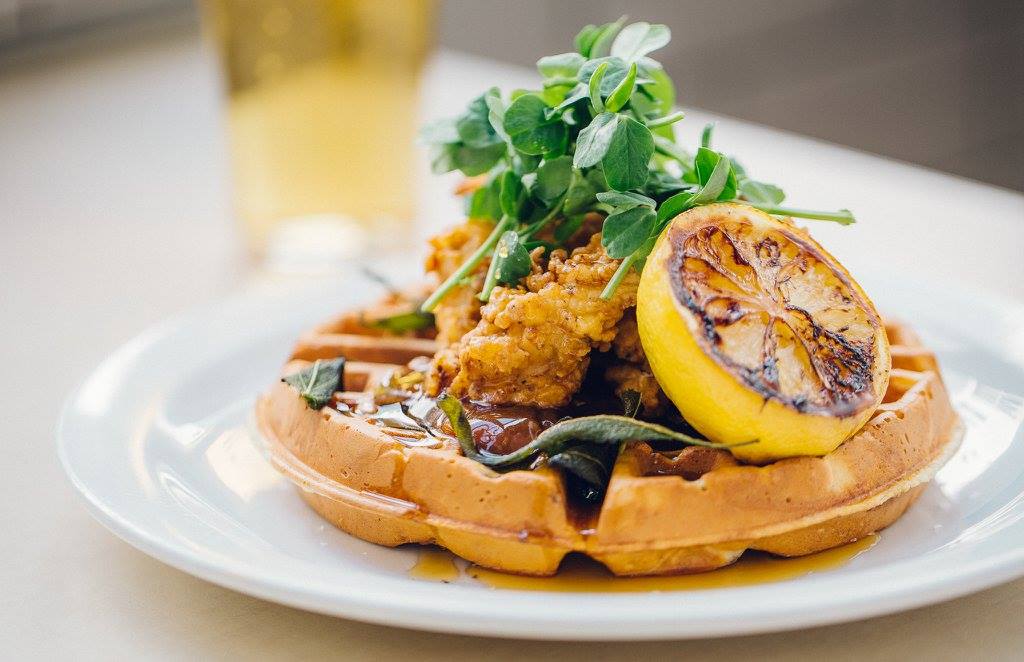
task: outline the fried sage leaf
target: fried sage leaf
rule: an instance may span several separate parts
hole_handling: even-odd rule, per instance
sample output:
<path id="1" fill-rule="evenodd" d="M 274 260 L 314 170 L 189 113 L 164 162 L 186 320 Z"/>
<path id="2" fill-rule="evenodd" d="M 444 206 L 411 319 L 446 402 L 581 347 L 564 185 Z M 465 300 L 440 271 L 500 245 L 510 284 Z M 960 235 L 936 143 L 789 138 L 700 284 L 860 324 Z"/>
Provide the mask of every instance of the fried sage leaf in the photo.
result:
<path id="1" fill-rule="evenodd" d="M 618 450 L 617 446 L 592 443 L 572 447 L 553 456 L 548 460 L 548 464 L 561 470 L 566 478 L 566 487 L 572 495 L 588 502 L 597 503 L 604 497 Z"/>
<path id="2" fill-rule="evenodd" d="M 597 415 L 574 418 L 559 422 L 543 431 L 530 443 L 516 451 L 502 455 L 479 451 L 476 447 L 469 422 L 458 399 L 445 393 L 438 400 L 438 405 L 450 423 L 464 455 L 487 466 L 497 468 L 520 464 L 541 451 L 552 457 L 572 444 L 588 442 L 609 445 L 630 441 L 675 441 L 683 444 L 719 448 L 726 448 L 753 443 L 753 441 L 730 445 L 719 444 L 678 432 L 664 426 L 619 415 Z"/>
<path id="3" fill-rule="evenodd" d="M 311 409 L 318 410 L 325 406 L 330 400 L 334 392 L 341 388 L 344 371 L 345 361 L 344 356 L 329 360 L 317 360 L 310 366 L 296 373 L 284 377 L 282 381 L 297 389 L 300 395 Z"/>

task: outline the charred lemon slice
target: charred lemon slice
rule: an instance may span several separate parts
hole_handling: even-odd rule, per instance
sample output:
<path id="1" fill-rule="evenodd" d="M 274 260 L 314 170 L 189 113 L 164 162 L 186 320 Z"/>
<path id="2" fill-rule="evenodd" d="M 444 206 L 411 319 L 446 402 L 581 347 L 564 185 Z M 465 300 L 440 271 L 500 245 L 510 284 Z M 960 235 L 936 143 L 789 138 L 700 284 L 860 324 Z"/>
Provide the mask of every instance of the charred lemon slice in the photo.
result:
<path id="1" fill-rule="evenodd" d="M 739 459 L 759 463 L 790 456 L 828 454 L 867 421 L 886 392 L 890 367 L 889 344 L 875 306 L 847 271 L 803 230 L 750 207 L 736 204 L 716 204 L 695 208 L 676 217 L 658 241 L 644 269 L 639 286 L 637 314 L 641 342 L 660 385 L 685 418 L 708 439 L 724 443 L 757 442 L 731 449 Z"/>

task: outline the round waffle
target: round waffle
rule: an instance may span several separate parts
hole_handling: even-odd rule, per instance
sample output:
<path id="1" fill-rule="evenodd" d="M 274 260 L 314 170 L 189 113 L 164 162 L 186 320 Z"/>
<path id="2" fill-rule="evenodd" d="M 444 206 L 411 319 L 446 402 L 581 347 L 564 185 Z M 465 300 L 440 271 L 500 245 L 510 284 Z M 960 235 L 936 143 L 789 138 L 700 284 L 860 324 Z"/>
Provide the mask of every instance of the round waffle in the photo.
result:
<path id="1" fill-rule="evenodd" d="M 643 443 L 627 443 L 618 457 L 602 505 L 584 508 L 569 499 L 560 473 L 548 467 L 499 473 L 461 455 L 455 439 L 409 441 L 401 432 L 331 410 L 311 411 L 291 386 L 278 382 L 257 401 L 256 418 L 275 465 L 302 487 L 301 495 L 319 514 L 345 532 L 388 547 L 408 543 L 437 544 L 478 565 L 509 572 L 536 575 L 554 575 L 565 554 L 581 551 L 622 576 L 706 571 L 729 564 L 749 548 L 786 556 L 804 555 L 850 542 L 886 527 L 900 517 L 959 444 L 962 427 L 950 403 L 933 356 L 903 324 L 887 324 L 894 368 L 883 404 L 862 429 L 825 457 L 795 457 L 762 466 L 740 465 L 725 451 L 690 446 L 674 454 L 656 452 Z M 382 375 L 436 349 L 433 339 L 371 335 L 357 321 L 359 316 L 347 315 L 302 336 L 282 374 L 291 374 L 314 360 L 346 356 L 345 391 L 371 391 Z"/>

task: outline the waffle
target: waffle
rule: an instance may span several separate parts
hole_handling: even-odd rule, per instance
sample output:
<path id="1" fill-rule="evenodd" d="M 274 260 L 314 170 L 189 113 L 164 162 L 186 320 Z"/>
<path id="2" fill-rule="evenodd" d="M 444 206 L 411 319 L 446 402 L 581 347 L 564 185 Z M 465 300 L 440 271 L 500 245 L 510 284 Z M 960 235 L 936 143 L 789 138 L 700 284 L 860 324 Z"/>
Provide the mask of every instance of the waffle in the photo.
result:
<path id="1" fill-rule="evenodd" d="M 322 516 L 351 535 L 386 546 L 414 543 L 439 545 L 478 565 L 508 572 L 535 575 L 554 575 L 566 553 L 579 552 L 598 560 L 618 575 L 644 575 L 707 571 L 732 563 L 748 548 L 785 556 L 804 555 L 850 542 L 886 527 L 900 517 L 957 447 L 963 429 L 951 406 L 934 357 L 905 325 L 893 322 L 886 327 L 892 346 L 893 368 L 888 392 L 873 418 L 829 456 L 788 458 L 762 467 L 738 464 L 727 451 L 690 446 L 674 454 L 658 453 L 644 443 L 627 443 L 618 457 L 602 505 L 587 507 L 570 500 L 560 473 L 549 467 L 500 473 L 462 456 L 455 439 L 420 438 L 328 409 L 311 411 L 291 387 L 279 382 L 257 401 L 257 421 L 275 465 L 301 486 L 302 497 Z M 317 359 L 347 357 L 343 389 L 353 395 L 371 391 L 380 379 L 418 356 L 430 356 L 436 348 L 431 338 L 383 336 L 362 327 L 359 315 L 349 314 L 313 330 L 300 339 L 282 374 L 290 374 Z"/>

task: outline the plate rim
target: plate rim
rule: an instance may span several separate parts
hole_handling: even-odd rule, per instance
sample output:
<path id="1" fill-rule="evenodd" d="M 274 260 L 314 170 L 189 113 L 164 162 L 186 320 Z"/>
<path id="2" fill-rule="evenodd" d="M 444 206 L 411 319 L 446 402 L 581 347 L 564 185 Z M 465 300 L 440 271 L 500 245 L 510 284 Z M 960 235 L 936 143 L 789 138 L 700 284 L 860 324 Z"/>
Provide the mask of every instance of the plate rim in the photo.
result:
<path id="1" fill-rule="evenodd" d="M 886 583 L 881 588 L 834 594 L 824 605 L 819 601 L 811 606 L 792 605 L 761 618 L 732 618 L 695 622 L 673 617 L 669 609 L 661 619 L 612 618 L 607 615 L 537 622 L 525 617 L 477 622 L 449 604 L 439 605 L 436 595 L 429 605 L 413 596 L 380 592 L 372 596 L 330 592 L 291 582 L 276 574 L 264 576 L 247 559 L 230 564 L 211 559 L 146 530 L 144 524 L 125 518 L 82 480 L 69 458 L 69 424 L 74 422 L 73 409 L 84 388 L 106 368 L 145 347 L 166 338 L 205 315 L 267 299 L 276 293 L 250 289 L 183 313 L 153 325 L 116 349 L 83 378 L 63 402 L 56 431 L 57 453 L 62 467 L 92 516 L 114 534 L 140 551 L 166 564 L 210 582 L 258 598 L 297 608 L 376 624 L 467 635 L 556 640 L 645 640 L 702 638 L 783 631 L 870 618 L 953 599 L 1024 576 L 1024 546 L 983 555 L 956 566 L 956 573 L 938 572 L 942 559 L 933 554 L 922 558 L 901 559 L 881 567 L 861 570 L 856 576 L 889 575 L 902 567 L 914 567 L 918 572 L 905 573 L 898 581 Z M 1015 314 L 1024 320 L 1024 304 L 988 291 L 970 291 L 972 298 L 987 307 L 1015 309 Z M 588 599 L 603 603 L 629 602 L 631 598 L 652 594 L 587 594 Z M 767 585 L 685 592 L 687 596 L 757 591 Z M 458 592 L 468 587 L 437 585 L 453 592 L 447 603 L 458 602 Z M 292 289 L 286 298 L 302 297 Z M 934 572 L 921 572 L 938 563 Z"/>

